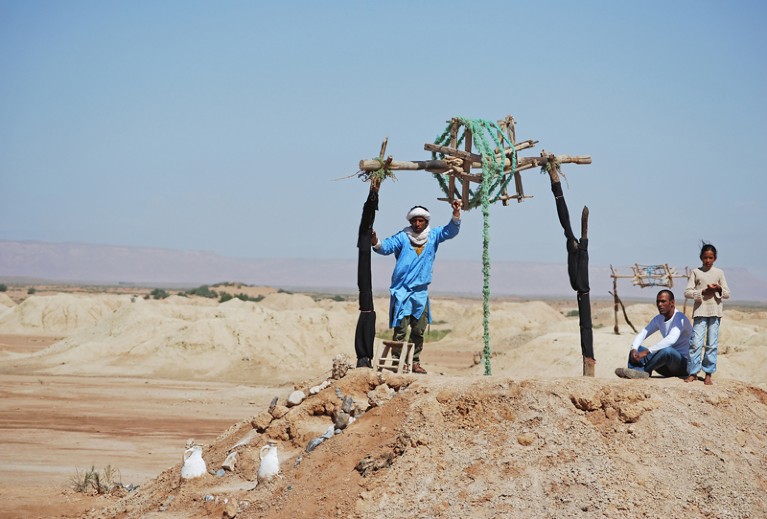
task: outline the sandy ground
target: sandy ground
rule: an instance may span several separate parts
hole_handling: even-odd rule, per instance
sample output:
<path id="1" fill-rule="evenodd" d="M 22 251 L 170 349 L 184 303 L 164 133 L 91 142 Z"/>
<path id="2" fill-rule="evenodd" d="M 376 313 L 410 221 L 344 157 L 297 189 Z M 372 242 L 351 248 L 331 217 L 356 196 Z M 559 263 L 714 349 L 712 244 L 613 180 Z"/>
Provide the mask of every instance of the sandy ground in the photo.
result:
<path id="1" fill-rule="evenodd" d="M 223 517 L 236 501 L 239 517 L 380 517 L 389 502 L 398 511 L 390 517 L 495 517 L 641 517 L 754 517 L 767 514 L 764 499 L 754 496 L 767 490 L 767 399 L 763 390 L 767 387 L 767 313 L 760 308 L 728 310 L 723 326 L 720 367 L 714 388 L 657 378 L 629 388 L 612 371 L 624 362 L 632 333 L 621 317 L 621 335 L 614 335 L 611 303 L 594 303 L 597 379 L 581 379 L 577 318 L 571 301 L 499 301 L 492 305 L 493 377 L 483 377 L 481 302 L 456 299 L 434 300 L 435 330 L 449 331 L 441 341 L 427 344 L 422 360 L 430 375 L 384 382 L 367 370 L 356 370 L 265 427 L 253 425 L 277 396 L 281 407 L 294 387 L 306 390 L 329 377 L 334 356 L 353 352 L 353 332 L 357 317 L 356 303 L 271 292 L 259 303 L 176 298 L 153 302 L 135 294 L 55 293 L 0 299 L 0 517 Z M 245 438 L 239 468 L 222 480 L 213 476 L 182 483 L 178 477 L 185 444 L 190 438 L 203 445 L 209 468 L 217 470 L 235 443 Z M 122 482 L 141 486 L 125 498 L 88 495 L 71 490 L 74 475 L 91 467 L 117 467 Z M 360 420 L 309 456 L 302 452 L 308 441 L 322 433 L 338 414 L 339 392 L 355 395 Z M 651 456 L 670 458 L 674 449 L 692 449 L 689 462 L 659 475 L 650 460 L 641 471 L 630 461 L 641 454 L 638 440 L 664 438 Z M 283 474 L 278 481 L 256 488 L 254 463 L 259 449 L 269 438 L 280 442 Z M 623 478 L 628 470 L 638 487 L 682 514 L 652 514 L 650 507 L 634 514 L 621 503 L 642 504 L 608 481 Z M 683 501 L 653 489 L 654 478 L 670 484 L 688 475 L 692 482 Z M 644 324 L 656 312 L 650 303 L 627 308 L 635 327 Z M 386 300 L 376 300 L 380 333 L 385 334 Z M 421 485 L 430 492 L 419 497 L 407 485 Z M 388 395 L 374 406 L 369 391 Z M 515 488 L 498 487 L 501 481 L 517 481 Z M 555 471 L 558 458 L 569 473 Z M 538 504 L 523 500 L 526 491 Z"/>
<path id="2" fill-rule="evenodd" d="M 79 517 L 84 511 L 104 505 L 105 499 L 73 492 L 70 484 L 77 471 L 84 471 L 93 467 L 101 471 L 109 465 L 120 470 L 123 483 L 142 484 L 181 459 L 186 441 L 190 438 L 202 443 L 209 443 L 233 423 L 267 405 L 276 393 L 276 389 L 211 382 L 190 382 L 174 380 L 60 375 L 17 375 L 4 372 L 0 377 L 0 463 L 0 517 Z M 0 335 L 0 351 L 31 352 L 45 346 L 51 338 Z"/>

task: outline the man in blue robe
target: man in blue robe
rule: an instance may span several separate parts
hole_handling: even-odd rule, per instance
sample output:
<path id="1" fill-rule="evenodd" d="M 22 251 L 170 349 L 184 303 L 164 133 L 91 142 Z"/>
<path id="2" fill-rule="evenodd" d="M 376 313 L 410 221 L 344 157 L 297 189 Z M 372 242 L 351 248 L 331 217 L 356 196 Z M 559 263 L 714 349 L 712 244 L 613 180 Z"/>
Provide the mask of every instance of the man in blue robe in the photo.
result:
<path id="1" fill-rule="evenodd" d="M 406 218 L 410 225 L 391 237 L 379 242 L 374 229 L 371 235 L 371 243 L 375 252 L 384 255 L 395 254 L 396 260 L 390 288 L 391 299 L 390 304 L 389 327 L 394 329 L 393 341 L 404 341 L 410 326 L 410 340 L 414 345 L 412 373 L 426 374 L 426 370 L 420 365 L 420 354 L 423 348 L 423 334 L 428 324 L 432 320 L 429 306 L 428 287 L 431 282 L 434 260 L 440 243 L 454 237 L 459 233 L 461 201 L 455 199 L 452 203 L 453 214 L 449 223 L 443 227 L 431 228 L 429 224 L 431 216 L 424 206 L 415 206 L 408 213 Z M 401 352 L 394 349 L 394 354 L 397 358 Z"/>

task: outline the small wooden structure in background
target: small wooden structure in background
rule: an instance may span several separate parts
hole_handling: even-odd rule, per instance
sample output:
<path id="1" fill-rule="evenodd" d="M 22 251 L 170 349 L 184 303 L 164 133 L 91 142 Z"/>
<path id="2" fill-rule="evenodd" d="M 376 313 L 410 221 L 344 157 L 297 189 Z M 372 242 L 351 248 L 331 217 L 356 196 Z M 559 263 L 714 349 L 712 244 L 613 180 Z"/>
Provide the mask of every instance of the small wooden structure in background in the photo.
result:
<path id="1" fill-rule="evenodd" d="M 632 285 L 642 288 L 651 287 L 658 287 L 673 288 L 674 284 L 674 278 L 684 278 L 689 279 L 690 273 L 689 268 L 685 266 L 685 274 L 680 274 L 674 267 L 670 267 L 668 264 L 650 265 L 633 264 L 632 268 L 632 274 L 620 275 L 614 267 L 610 265 L 611 273 L 611 277 L 613 281 L 613 291 L 609 293 L 614 297 L 614 314 L 615 318 L 614 331 L 615 334 L 620 334 L 618 323 L 618 307 L 620 304 L 625 320 L 636 334 L 637 330 L 629 320 L 624 306 L 618 295 L 617 286 L 617 281 L 619 278 L 632 279 Z M 687 298 L 685 298 L 683 313 L 686 313 Z"/>

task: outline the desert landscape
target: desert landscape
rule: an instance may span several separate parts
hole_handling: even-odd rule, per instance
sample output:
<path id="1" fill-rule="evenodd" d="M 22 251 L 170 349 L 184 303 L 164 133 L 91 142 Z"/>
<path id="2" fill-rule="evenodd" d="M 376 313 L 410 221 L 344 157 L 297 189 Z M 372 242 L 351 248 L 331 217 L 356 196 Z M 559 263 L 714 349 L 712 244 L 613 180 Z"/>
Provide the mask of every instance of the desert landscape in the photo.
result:
<path id="1" fill-rule="evenodd" d="M 212 287 L 244 296 L 226 299 L 174 294 L 155 298 L 149 290 L 132 287 L 12 286 L 0 294 L 0 386 L 3 397 L 0 406 L 0 517 L 118 518 L 263 517 L 627 517 L 763 517 L 767 515 L 767 317 L 766 307 L 727 305 L 721 331 L 719 369 L 711 387 L 675 379 L 621 380 L 612 372 L 624 364 L 633 332 L 620 315 L 620 335 L 615 334 L 612 300 L 593 300 L 596 378 L 582 378 L 576 300 L 492 300 L 490 321 L 492 376 L 484 376 L 482 304 L 477 298 L 433 297 L 434 319 L 421 361 L 430 373 L 418 376 L 354 368 L 354 333 L 359 311 L 355 297 L 285 292 L 266 287 Z M 197 479 L 181 479 L 182 457 L 189 440 L 201 446 L 207 472 Z M 271 480 L 258 482 L 259 452 L 270 441 L 277 444 L 281 472 Z M 627 303 L 627 315 L 638 329 L 658 312 L 649 300 Z M 102 475 L 105 493 L 76 486 L 90 469 Z M 387 297 L 375 299 L 378 337 L 386 337 Z"/>

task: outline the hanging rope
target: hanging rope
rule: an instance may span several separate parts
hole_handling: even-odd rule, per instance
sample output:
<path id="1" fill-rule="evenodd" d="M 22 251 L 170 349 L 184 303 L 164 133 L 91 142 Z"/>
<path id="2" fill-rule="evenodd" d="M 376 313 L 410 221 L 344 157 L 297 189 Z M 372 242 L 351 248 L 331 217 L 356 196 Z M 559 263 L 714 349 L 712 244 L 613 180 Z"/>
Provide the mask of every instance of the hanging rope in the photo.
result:
<path id="1" fill-rule="evenodd" d="M 483 217 L 483 328 L 485 375 L 492 375 L 489 324 L 490 269 L 489 252 L 489 205 L 500 199 L 517 168 L 517 154 L 514 146 L 495 122 L 479 119 L 456 118 L 462 131 L 455 145 L 456 147 L 464 141 L 467 130 L 471 134 L 473 141 L 482 157 L 482 179 L 479 190 L 469 190 L 468 210 L 481 205 Z M 452 121 L 440 136 L 435 140 L 435 144 L 444 146 L 450 144 Z M 449 174 L 434 174 L 443 192 L 449 196 Z M 511 173 L 503 174 L 505 161 L 504 146 L 502 140 L 511 148 Z M 433 158 L 444 159 L 444 154 L 433 153 Z"/>

